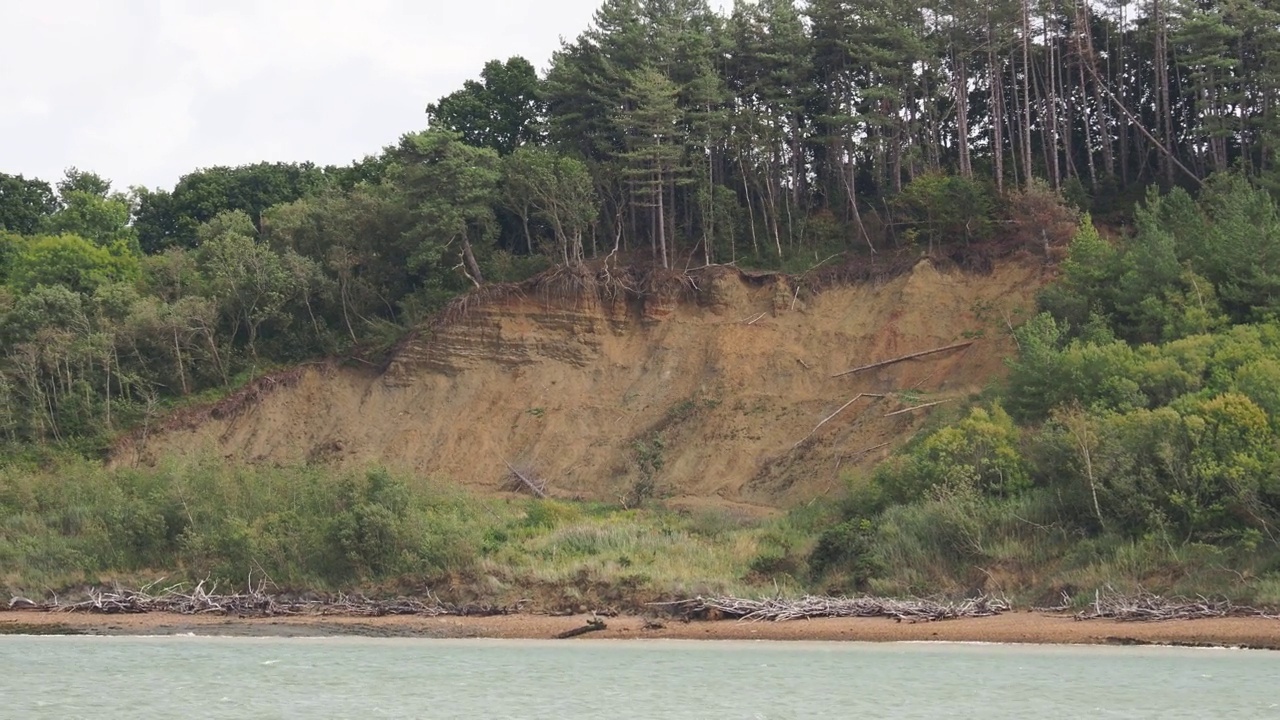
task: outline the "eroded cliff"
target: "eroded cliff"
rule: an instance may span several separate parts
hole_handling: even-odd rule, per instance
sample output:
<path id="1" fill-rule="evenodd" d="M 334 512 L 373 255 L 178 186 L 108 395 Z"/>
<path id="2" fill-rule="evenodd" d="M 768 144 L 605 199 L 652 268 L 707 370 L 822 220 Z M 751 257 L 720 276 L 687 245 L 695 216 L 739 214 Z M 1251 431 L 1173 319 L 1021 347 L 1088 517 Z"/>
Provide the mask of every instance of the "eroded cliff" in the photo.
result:
<path id="1" fill-rule="evenodd" d="M 471 297 L 447 320 L 405 342 L 384 371 L 316 364 L 264 379 L 217 405 L 177 417 L 122 442 L 113 459 L 118 465 L 217 457 L 234 462 L 363 464 L 378 463 L 428 474 L 484 491 L 501 491 L 513 466 L 542 477 L 554 496 L 612 500 L 647 491 L 687 505 L 714 504 L 766 510 L 831 492 L 845 470 L 869 467 L 911 436 L 930 410 L 888 415 L 896 410 L 975 393 L 999 376 L 1013 345 L 1006 328 L 1030 310 L 1044 278 L 1040 264 L 1008 261 L 983 274 L 938 269 L 926 260 L 890 279 L 827 288 L 818 294 L 782 274 L 752 275 L 726 268 L 703 271 L 672 290 L 644 294 L 505 290 Z M 970 340 L 966 347 L 843 377 L 832 376 L 853 367 Z M 859 398 L 819 428 L 822 422 L 862 392 L 886 396 Z"/>

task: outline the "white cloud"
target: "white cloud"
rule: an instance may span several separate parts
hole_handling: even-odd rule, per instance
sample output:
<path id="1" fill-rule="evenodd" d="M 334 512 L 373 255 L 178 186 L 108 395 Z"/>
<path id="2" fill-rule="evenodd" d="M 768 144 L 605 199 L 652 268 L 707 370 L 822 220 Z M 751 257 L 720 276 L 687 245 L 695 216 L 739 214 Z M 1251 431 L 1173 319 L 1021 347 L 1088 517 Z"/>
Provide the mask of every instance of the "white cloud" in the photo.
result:
<path id="1" fill-rule="evenodd" d="M 19 100 L 15 107 L 18 114 L 35 118 L 46 116 L 51 112 L 51 107 L 49 103 L 45 98 L 29 96 Z"/>
<path id="2" fill-rule="evenodd" d="M 425 105 L 458 87 L 489 59 L 521 55 L 544 67 L 562 37 L 572 38 L 588 25 L 598 0 L 550 0 L 539 3 L 508 0 L 427 1 L 395 0 L 223 0 L 217 3 L 189 0 L 47 0 L 41 3 L 8 2 L 0 10 L 0 25 L 7 30 L 0 52 L 0 98 L 10 98 L 0 108 L 0 171 L 55 180 L 67 166 L 91 169 L 113 179 L 116 185 L 171 186 L 181 174 L 201 166 L 275 160 L 344 163 L 394 142 L 400 134 L 425 126 Z"/>

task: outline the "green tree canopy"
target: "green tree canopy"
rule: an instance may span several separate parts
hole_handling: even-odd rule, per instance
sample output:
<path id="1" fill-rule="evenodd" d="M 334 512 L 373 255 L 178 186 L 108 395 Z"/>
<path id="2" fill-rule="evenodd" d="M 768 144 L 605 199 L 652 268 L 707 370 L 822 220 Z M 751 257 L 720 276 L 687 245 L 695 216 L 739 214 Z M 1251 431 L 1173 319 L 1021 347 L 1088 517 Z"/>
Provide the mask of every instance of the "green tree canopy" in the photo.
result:
<path id="1" fill-rule="evenodd" d="M 77 235 L 39 235 L 24 239 L 19 245 L 17 253 L 10 259 L 9 283 L 20 290 L 29 291 L 39 285 L 60 285 L 76 292 L 91 293 L 104 283 L 137 281 L 140 276 L 140 267 L 137 257 L 121 247 L 104 248 Z"/>
<path id="2" fill-rule="evenodd" d="M 37 179 L 27 179 L 20 175 L 10 175 L 0 172 L 0 229 L 20 234 L 34 234 L 40 230 L 48 216 L 58 209 L 57 199 L 48 183 Z"/>
<path id="3" fill-rule="evenodd" d="M 545 114 L 545 104 L 541 96 L 540 80 L 534 67 L 526 59 L 517 56 L 504 61 L 492 60 L 485 64 L 479 81 L 467 80 L 462 89 L 443 97 L 426 108 L 431 128 L 458 133 L 467 145 L 492 149 L 505 156 L 526 144 L 539 144 L 543 141 Z"/>

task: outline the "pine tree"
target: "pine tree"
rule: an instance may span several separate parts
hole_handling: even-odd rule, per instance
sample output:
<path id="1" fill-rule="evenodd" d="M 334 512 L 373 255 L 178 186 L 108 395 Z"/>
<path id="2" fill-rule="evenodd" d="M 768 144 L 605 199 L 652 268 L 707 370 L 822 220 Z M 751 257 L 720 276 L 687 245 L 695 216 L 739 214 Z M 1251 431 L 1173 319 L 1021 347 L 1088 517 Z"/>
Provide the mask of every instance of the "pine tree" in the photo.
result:
<path id="1" fill-rule="evenodd" d="M 685 169 L 682 165 L 684 139 L 680 131 L 681 113 L 676 103 L 678 88 L 665 74 L 651 67 L 644 67 L 630 75 L 627 91 L 628 108 L 619 119 L 626 132 L 628 150 L 621 157 L 626 166 L 625 175 L 637 205 L 651 210 L 650 231 L 653 254 L 666 267 L 670 267 L 669 239 L 667 234 L 668 194 L 675 180 Z"/>

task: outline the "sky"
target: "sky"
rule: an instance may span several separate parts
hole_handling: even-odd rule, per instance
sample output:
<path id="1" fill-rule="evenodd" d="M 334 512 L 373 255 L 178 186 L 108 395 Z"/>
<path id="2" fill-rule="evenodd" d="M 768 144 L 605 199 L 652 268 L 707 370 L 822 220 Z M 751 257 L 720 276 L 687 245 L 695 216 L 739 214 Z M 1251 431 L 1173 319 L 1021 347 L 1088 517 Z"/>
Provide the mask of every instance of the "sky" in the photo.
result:
<path id="1" fill-rule="evenodd" d="M 588 27 L 598 0 L 45 0 L 0 0 L 0 172 L 57 181 L 68 167 L 97 172 L 122 190 L 134 185 L 171 188 L 180 176 L 200 167 L 271 161 L 312 161 L 318 164 L 344 164 L 394 143 L 402 134 L 426 127 L 425 106 L 477 76 L 486 60 L 522 55 L 543 71 L 563 38 L 571 40 Z"/>

